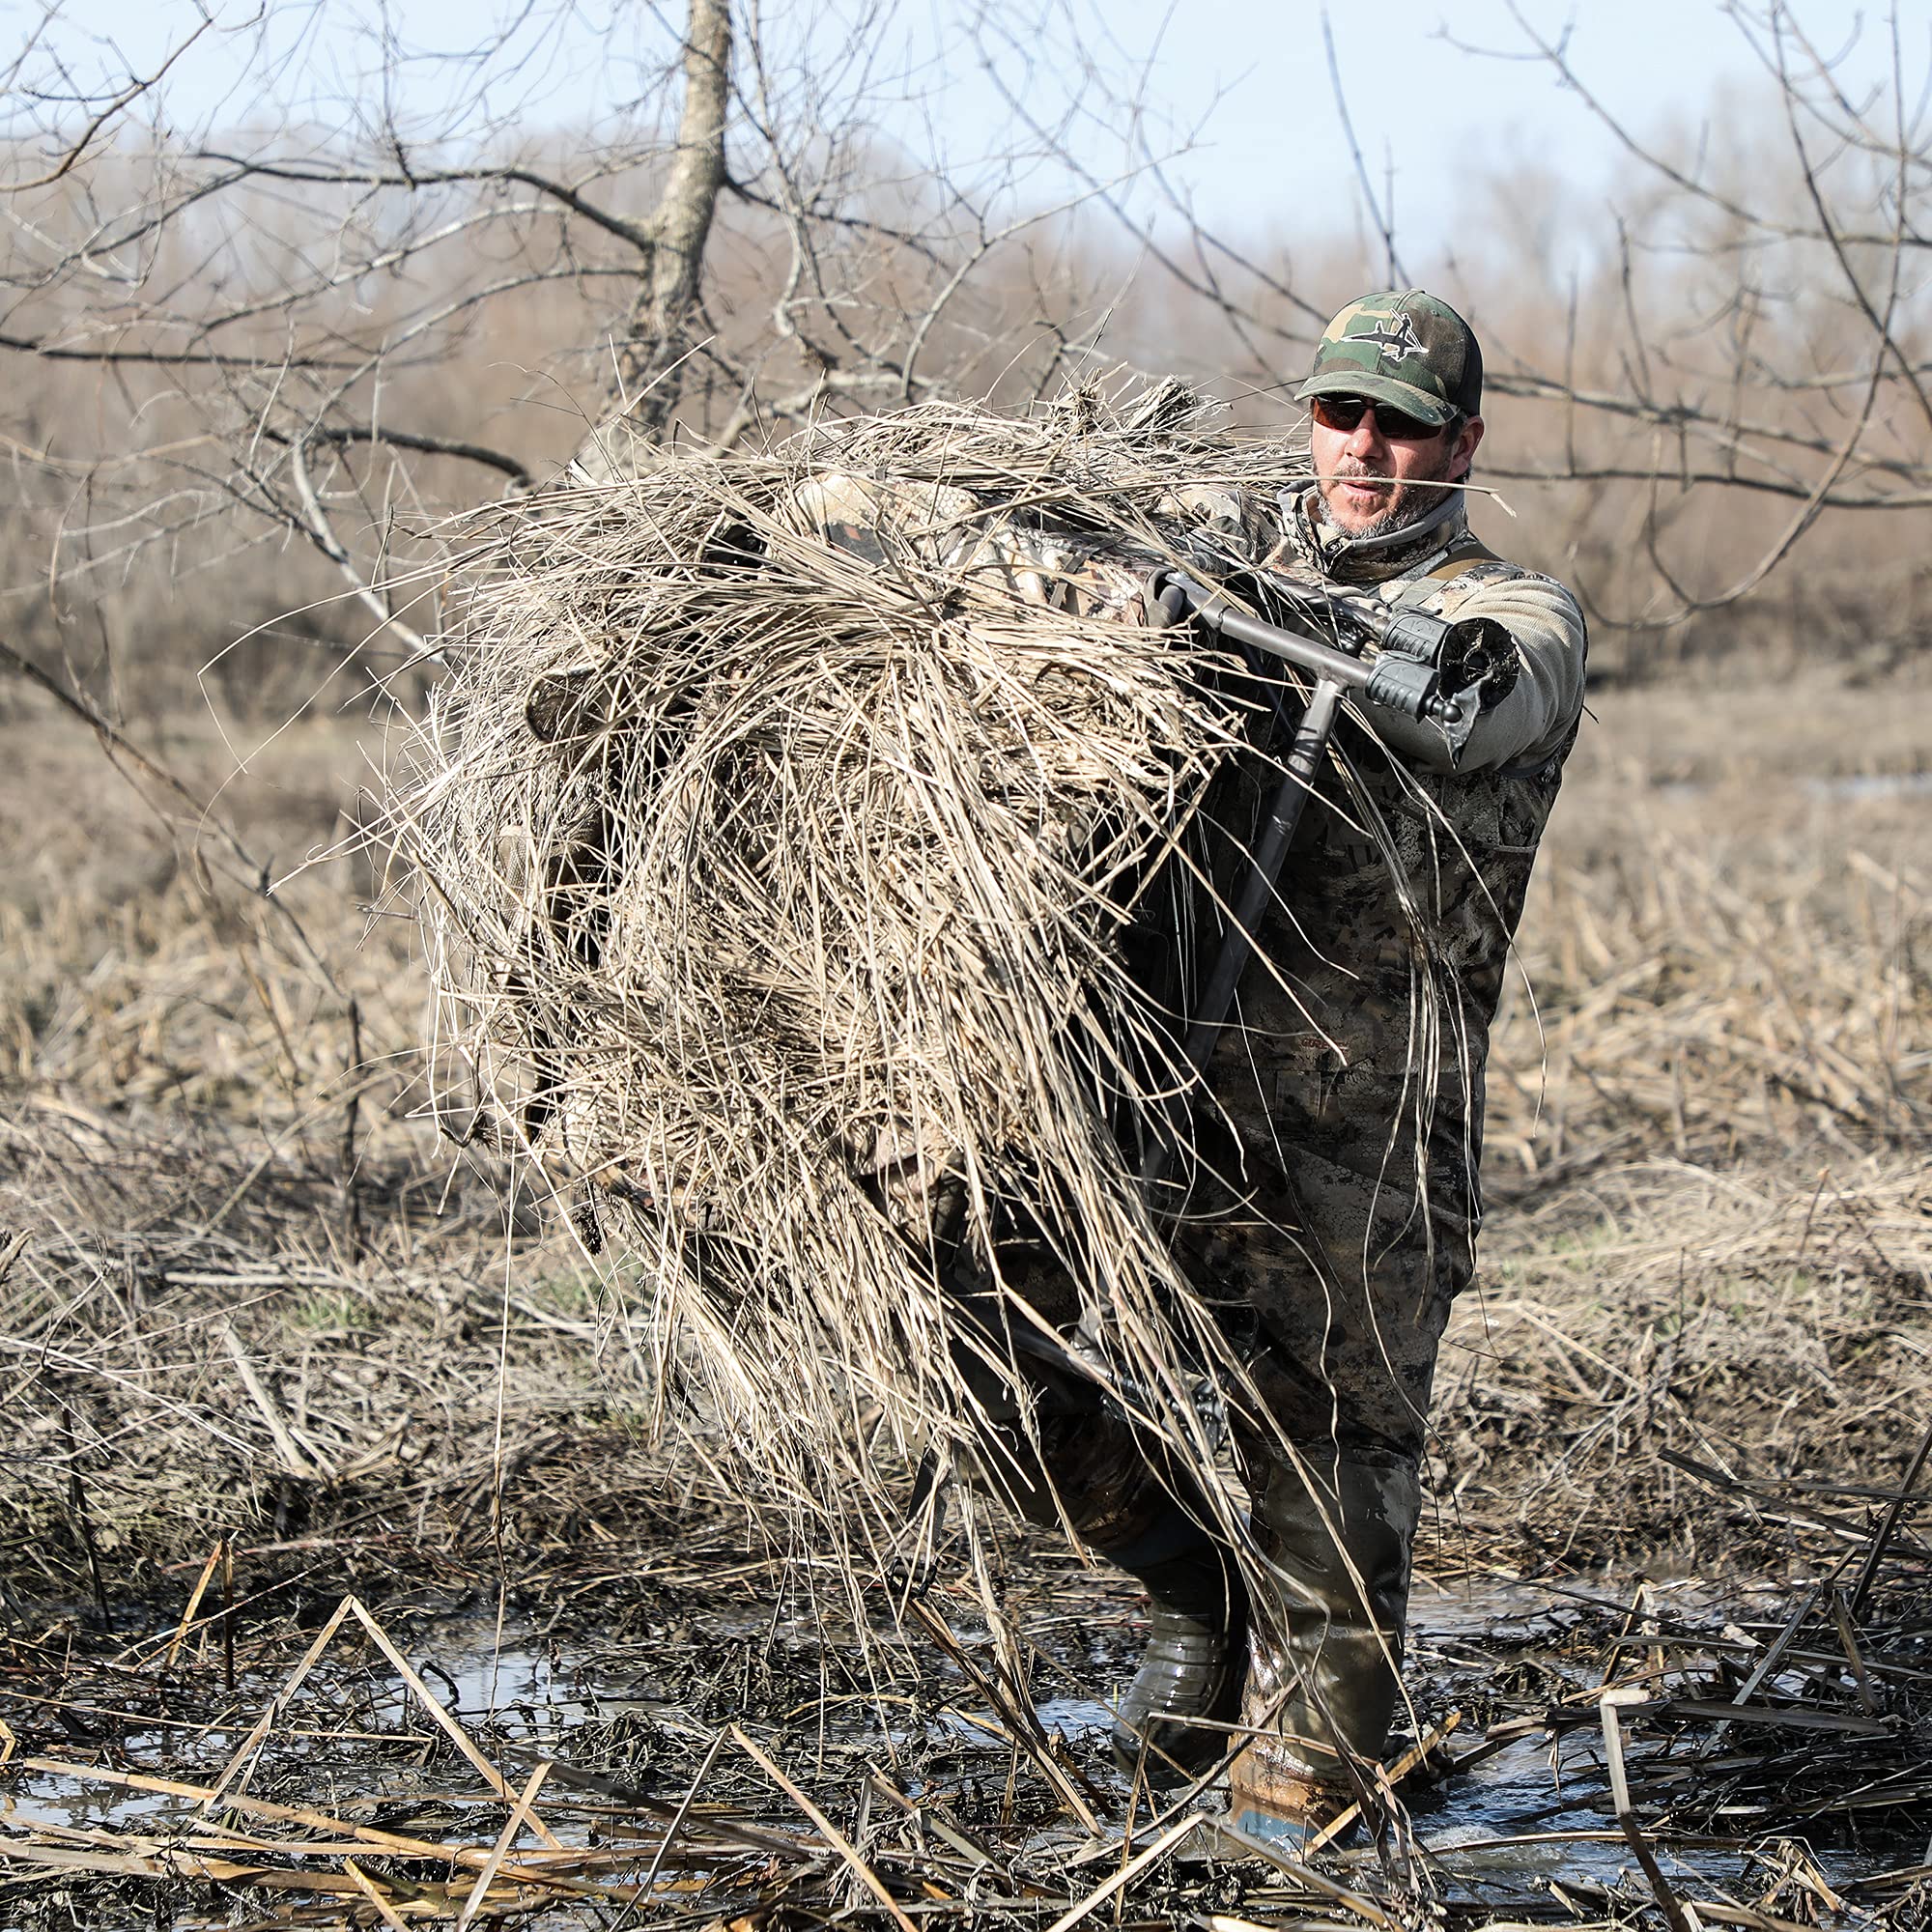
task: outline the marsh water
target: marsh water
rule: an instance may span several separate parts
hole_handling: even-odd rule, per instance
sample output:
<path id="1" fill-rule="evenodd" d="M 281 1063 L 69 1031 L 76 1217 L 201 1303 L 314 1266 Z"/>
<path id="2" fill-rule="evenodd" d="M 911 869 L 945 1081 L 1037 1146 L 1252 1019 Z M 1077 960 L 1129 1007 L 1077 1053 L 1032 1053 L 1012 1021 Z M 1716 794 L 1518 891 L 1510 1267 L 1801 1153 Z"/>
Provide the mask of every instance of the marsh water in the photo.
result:
<path id="1" fill-rule="evenodd" d="M 917 1634 L 876 1634 L 870 1665 L 810 1621 L 746 1612 L 641 1637 L 543 1636 L 468 1618 L 420 1619 L 398 1642 L 414 1672 L 455 1724 L 515 1787 L 546 1762 L 545 1815 L 561 1845 L 608 1845 L 626 1806 L 659 1817 L 680 1801 L 787 1831 L 805 1823 L 767 1784 L 748 1802 L 743 1782 L 718 1783 L 716 1741 L 726 1723 L 756 1725 L 834 1818 L 852 1811 L 875 1770 L 913 1805 L 934 1804 L 1024 1857 L 1103 1861 L 1121 1844 L 1130 1789 L 1107 1755 L 1108 1694 L 1132 1667 L 1132 1624 L 1062 1613 L 1041 1625 L 1057 1664 L 1033 1700 L 1051 1749 L 1092 1803 L 1086 1824 L 1056 1803 L 965 1673 L 935 1662 Z M 1323 1868 L 1339 1876 L 1386 1870 L 1392 1847 L 1429 1891 L 1496 1911 L 1544 1914 L 1574 1902 L 1641 1901 L 1645 1882 L 1609 1804 L 1604 1732 L 1592 1692 L 1605 1679 L 1603 1633 L 1623 1606 L 1606 1595 L 1495 1582 L 1416 1590 L 1406 1681 L 1413 1719 L 1442 1735 L 1428 1776 L 1402 1785 L 1403 1829 L 1377 1843 L 1324 1853 Z M 381 1655 L 349 1644 L 282 1712 L 252 1771 L 227 1790 L 436 1840 L 489 1838 L 502 1813 L 405 1680 Z M 242 1669 L 225 1710 L 191 1721 L 131 1722 L 85 1768 L 87 1735 L 106 1715 L 97 1703 L 70 1707 L 72 1769 L 13 1767 L 5 1776 L 4 1825 L 14 1834 L 48 1827 L 71 1842 L 165 1847 L 224 1815 L 201 1800 L 280 1688 L 276 1671 Z M 1738 1778 L 1739 1756 L 1707 1729 L 1633 1740 L 1627 1754 L 1634 1793 L 1734 1781 L 1743 1795 L 1686 1829 L 1653 1804 L 1644 1815 L 1666 1884 L 1730 1895 L 1793 1839 Z M 1801 1856 L 1830 1885 L 1905 1861 L 1897 1833 L 1862 1840 L 1824 1819 Z M 1739 1622 L 1686 1594 L 1669 1608 L 1749 1642 Z M 960 1618 L 960 1656 L 986 1657 L 992 1639 Z M 657 1874 L 650 1844 L 641 1841 L 632 1883 Z M 129 1785 L 129 1776 L 185 1785 L 177 1793 Z"/>

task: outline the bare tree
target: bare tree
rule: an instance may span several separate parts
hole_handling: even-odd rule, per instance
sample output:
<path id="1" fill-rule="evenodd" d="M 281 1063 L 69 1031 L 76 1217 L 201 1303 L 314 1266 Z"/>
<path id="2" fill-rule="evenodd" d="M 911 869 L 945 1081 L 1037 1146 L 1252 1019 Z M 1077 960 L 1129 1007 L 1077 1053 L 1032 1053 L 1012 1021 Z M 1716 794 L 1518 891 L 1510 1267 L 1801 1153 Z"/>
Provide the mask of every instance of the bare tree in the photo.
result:
<path id="1" fill-rule="evenodd" d="M 1861 512 L 1918 518 L 1932 505 L 1932 173 L 1927 157 L 1928 55 L 1906 42 L 1897 10 L 1863 32 L 1885 79 L 1858 94 L 1847 84 L 1843 20 L 1834 9 L 1810 10 L 1838 37 L 1828 47 L 1788 0 L 1736 0 L 1724 10 L 1763 78 L 1756 98 L 1692 142 L 1652 141 L 1611 113 L 1562 40 L 1548 37 L 1514 4 L 1517 43 L 1500 48 L 1447 43 L 1444 52 L 1543 66 L 1625 156 L 1628 191 L 1609 209 L 1581 209 L 1553 183 L 1558 227 L 1587 226 L 1597 241 L 1591 266 L 1566 285 L 1550 263 L 1550 232 L 1530 220 L 1536 184 L 1512 177 L 1469 232 L 1426 248 L 1399 242 L 1393 206 L 1366 164 L 1331 40 L 1327 64 L 1367 217 L 1359 273 L 1403 281 L 1422 266 L 1480 318 L 1491 353 L 1487 387 L 1510 414 L 1510 434 L 1485 445 L 1482 481 L 1567 502 L 1561 534 L 1544 539 L 1607 625 L 1665 629 L 1749 599 L 1823 522 Z M 1190 355 L 1264 414 L 1301 379 L 1318 329 L 1348 289 L 1310 290 L 1286 251 L 1206 224 L 1160 159 L 1139 100 L 1116 97 L 1113 119 L 1135 131 L 1149 195 L 1129 203 L 1087 170 L 1085 184 L 1181 298 L 1196 326 Z M 986 44 L 994 72 L 1018 71 L 1024 49 L 986 9 Z M 1043 140 L 1061 132 L 1017 82 L 1007 99 Z M 1078 76 L 1090 102 L 1109 82 L 1093 68 Z M 1083 172 L 1074 145 L 1060 142 L 1068 169 Z"/>
<path id="2" fill-rule="evenodd" d="M 412 600 L 436 596 L 438 517 L 562 473 L 609 477 L 675 444 L 726 449 L 753 433 L 960 389 L 1029 394 L 1105 339 L 1111 352 L 1221 382 L 1250 420 L 1278 421 L 1339 289 L 1277 241 L 1221 234 L 1198 218 L 1175 158 L 1194 135 L 1158 115 L 1157 51 L 1107 44 L 1104 14 L 1082 0 L 987 0 L 970 16 L 969 46 L 1009 109 L 992 161 L 949 166 L 941 103 L 923 133 L 906 98 L 944 84 L 908 71 L 888 0 L 788 26 L 753 0 L 689 0 L 677 14 L 621 9 L 594 30 L 566 0 L 540 0 L 468 48 L 428 59 L 379 19 L 355 48 L 360 79 L 297 90 L 289 75 L 326 66 L 307 9 L 188 21 L 170 48 L 83 71 L 50 11 L 11 62 L 0 268 L 0 352 L 11 371 L 17 611 L 76 581 L 129 583 L 157 555 L 175 583 L 214 554 L 303 553 L 361 615 L 334 620 L 338 650 L 408 657 L 433 625 Z M 1651 141 L 1614 118 L 1562 43 L 1517 14 L 1518 43 L 1491 51 L 1544 65 L 1626 154 L 1630 187 L 1612 210 L 1582 210 L 1551 182 L 1547 223 L 1526 221 L 1537 185 L 1513 180 L 1493 247 L 1451 259 L 1404 236 L 1356 137 L 1374 135 L 1329 58 L 1365 206 L 1359 273 L 1440 279 L 1481 318 L 1497 416 L 1481 481 L 1529 502 L 1534 552 L 1577 582 L 1602 625 L 1657 633 L 1749 601 L 1824 526 L 1921 515 L 1932 503 L 1924 89 L 1896 16 L 1881 28 L 1889 84 L 1856 95 L 1788 0 L 1738 0 L 1729 13 L 1764 76 L 1759 103 L 1698 144 Z M 185 81 L 222 60 L 274 110 L 248 124 L 230 94 L 178 117 Z M 242 622 L 321 594 L 319 578 L 274 563 Z M 1545 258 L 1550 234 L 1590 222 L 1598 244 L 1569 280 Z M 618 106 L 557 108 L 593 70 Z"/>
<path id="3" fill-rule="evenodd" d="M 675 438 L 726 448 L 755 424 L 802 423 L 827 408 L 876 407 L 1052 364 L 1066 340 L 1017 246 L 1054 213 L 1022 205 L 997 168 L 960 185 L 878 134 L 879 102 L 906 94 L 883 11 L 863 6 L 838 33 L 824 16 L 788 42 L 753 0 L 690 0 L 678 24 L 639 9 L 592 33 L 569 4 L 523 10 L 503 32 L 441 62 L 417 97 L 403 84 L 414 52 L 382 28 L 358 47 L 369 82 L 307 98 L 307 115 L 238 130 L 214 108 L 189 132 L 167 115 L 168 88 L 194 59 L 223 51 L 255 76 L 314 53 L 306 13 L 269 11 L 235 30 L 202 19 L 148 70 L 79 73 L 49 12 L 14 62 L 0 342 L 24 399 L 13 435 L 41 478 L 54 580 L 127 570 L 143 547 L 168 546 L 173 568 L 221 543 L 299 544 L 333 566 L 392 653 L 421 651 L 436 574 L 414 540 L 442 511 L 531 488 L 575 452 L 579 474 L 609 474 Z M 632 101 L 572 132 L 527 133 L 520 116 L 555 82 L 564 43 L 582 68 L 637 72 Z M 97 420 L 94 448 L 71 435 L 72 406 L 84 393 Z"/>
<path id="4" fill-rule="evenodd" d="M 619 358 L 623 385 L 638 395 L 629 412 L 636 426 L 660 429 L 672 400 L 666 382 L 686 346 L 688 326 L 698 300 L 706 248 L 720 193 L 726 182 L 725 146 L 729 99 L 730 14 L 724 0 L 693 0 L 684 59 L 684 100 L 677 139 L 662 198 L 653 220 Z"/>
<path id="5" fill-rule="evenodd" d="M 1518 354 L 1503 380 L 1511 392 L 1552 403 L 1613 433 L 1588 447 L 1574 438 L 1560 460 L 1495 473 L 1593 484 L 1638 483 L 1645 494 L 1635 535 L 1670 604 L 1662 612 L 1608 611 L 1680 620 L 1741 600 L 1758 587 L 1830 510 L 1921 511 L 1932 506 L 1932 413 L 1926 307 L 1932 287 L 1932 174 L 1924 156 L 1925 75 L 1909 73 L 1896 10 L 1884 25 L 1889 82 L 1855 99 L 1838 77 L 1845 49 L 1823 50 L 1794 7 L 1776 1 L 1728 9 L 1764 75 L 1776 128 L 1771 140 L 1734 142 L 1696 157 L 1647 143 L 1603 105 L 1561 43 L 1544 38 L 1511 8 L 1532 50 L 1612 135 L 1653 190 L 1646 207 L 1618 220 L 1618 251 L 1595 293 L 1600 315 L 1614 319 L 1615 387 L 1590 385 L 1570 367 Z M 1669 543 L 1690 491 L 1710 488 L 1781 501 L 1790 506 L 1745 561 L 1718 557 L 1715 575 Z M 1648 318 L 1666 300 L 1702 320 L 1695 332 L 1660 332 Z"/>

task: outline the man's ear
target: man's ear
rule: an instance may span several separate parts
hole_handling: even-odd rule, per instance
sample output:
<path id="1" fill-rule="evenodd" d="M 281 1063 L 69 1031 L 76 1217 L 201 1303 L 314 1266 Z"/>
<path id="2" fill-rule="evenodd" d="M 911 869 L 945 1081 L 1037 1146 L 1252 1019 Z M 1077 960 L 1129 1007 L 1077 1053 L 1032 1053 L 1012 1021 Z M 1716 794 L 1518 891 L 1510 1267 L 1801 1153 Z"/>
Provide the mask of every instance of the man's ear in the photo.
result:
<path id="1" fill-rule="evenodd" d="M 1459 481 L 1466 480 L 1471 470 L 1474 454 L 1483 438 L 1485 425 L 1480 415 L 1466 418 L 1459 430 L 1451 465 L 1452 480 Z"/>

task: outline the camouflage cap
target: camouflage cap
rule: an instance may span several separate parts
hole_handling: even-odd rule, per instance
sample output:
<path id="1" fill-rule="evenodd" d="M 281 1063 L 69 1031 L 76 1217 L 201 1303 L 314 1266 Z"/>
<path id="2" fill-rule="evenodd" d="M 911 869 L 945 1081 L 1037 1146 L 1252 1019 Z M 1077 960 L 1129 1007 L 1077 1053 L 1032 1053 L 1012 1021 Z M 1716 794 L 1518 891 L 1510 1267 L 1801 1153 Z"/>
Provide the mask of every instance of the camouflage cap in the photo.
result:
<path id="1" fill-rule="evenodd" d="M 1350 302 L 1328 325 L 1317 348 L 1310 379 L 1295 392 L 1298 402 L 1323 395 L 1350 394 L 1388 404 L 1434 425 L 1480 412 L 1483 357 L 1473 330 L 1447 303 L 1419 290 L 1373 292 Z"/>

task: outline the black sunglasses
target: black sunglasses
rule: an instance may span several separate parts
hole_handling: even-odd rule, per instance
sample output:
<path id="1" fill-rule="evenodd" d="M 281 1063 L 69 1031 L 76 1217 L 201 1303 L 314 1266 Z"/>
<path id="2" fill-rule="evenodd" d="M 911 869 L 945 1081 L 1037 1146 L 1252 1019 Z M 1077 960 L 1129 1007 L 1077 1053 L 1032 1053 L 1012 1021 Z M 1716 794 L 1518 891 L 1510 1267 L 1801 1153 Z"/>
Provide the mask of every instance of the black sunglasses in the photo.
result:
<path id="1" fill-rule="evenodd" d="M 1335 395 L 1311 398 L 1311 412 L 1323 427 L 1345 433 L 1354 431 L 1365 413 L 1372 412 L 1379 434 L 1388 440 L 1422 440 L 1436 438 L 1455 423 L 1455 417 L 1442 424 L 1430 424 L 1382 403 L 1374 403 L 1357 396 Z"/>

